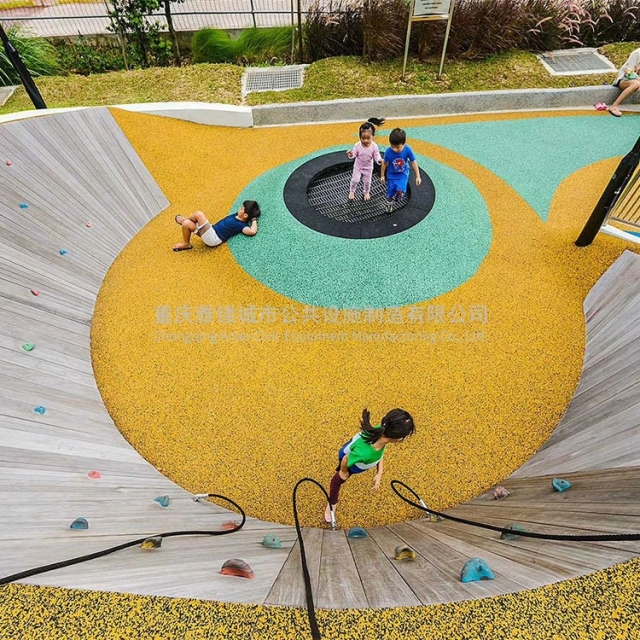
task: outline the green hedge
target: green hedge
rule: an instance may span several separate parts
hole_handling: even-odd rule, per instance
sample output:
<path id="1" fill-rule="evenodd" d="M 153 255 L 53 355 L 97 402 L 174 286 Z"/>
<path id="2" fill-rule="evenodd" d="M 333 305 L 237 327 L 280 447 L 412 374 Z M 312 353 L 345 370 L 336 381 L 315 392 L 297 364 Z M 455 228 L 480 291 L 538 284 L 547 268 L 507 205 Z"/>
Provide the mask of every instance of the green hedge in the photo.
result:
<path id="1" fill-rule="evenodd" d="M 256 28 L 244 30 L 238 39 L 233 40 L 225 31 L 214 29 L 202 29 L 194 34 L 191 45 L 194 63 L 252 63 L 280 61 L 287 61 L 290 55 L 292 32 L 290 27 L 273 27 L 261 29 Z"/>

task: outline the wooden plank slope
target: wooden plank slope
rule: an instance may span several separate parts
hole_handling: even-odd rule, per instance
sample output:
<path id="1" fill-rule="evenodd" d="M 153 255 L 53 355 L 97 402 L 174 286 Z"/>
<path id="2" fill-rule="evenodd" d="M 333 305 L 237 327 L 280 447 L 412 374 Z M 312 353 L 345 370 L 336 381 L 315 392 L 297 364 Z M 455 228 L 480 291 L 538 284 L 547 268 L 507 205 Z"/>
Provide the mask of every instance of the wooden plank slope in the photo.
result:
<path id="1" fill-rule="evenodd" d="M 121 436 L 107 414 L 95 384 L 90 356 L 89 330 L 96 296 L 106 271 L 120 251 L 142 226 L 169 204 L 107 109 L 91 109 L 7 124 L 0 127 L 0 149 L 12 165 L 0 164 L 0 467 L 0 497 L 2 508 L 0 576 L 103 549 L 147 535 L 179 530 L 219 531 L 222 523 L 238 516 L 208 502 L 197 503 L 140 457 Z M 167 538 L 160 551 L 143 551 L 136 547 L 88 563 L 33 577 L 28 583 L 262 603 L 286 559 L 295 537 L 291 529 L 251 519 L 241 532 L 219 537 Z M 255 580 L 224 577 L 219 572 L 223 562 L 239 556 L 254 567 Z M 267 550 L 260 543 L 266 533 L 276 533 L 284 542 L 281 550 Z M 71 531 L 68 526 L 77 517 L 88 518 L 89 531 Z M 160 495 L 170 495 L 172 502 L 165 510 L 153 501 Z M 36 348 L 27 354 L 20 344 L 35 341 Z M 36 405 L 47 407 L 44 416 L 33 412 Z M 98 469 L 101 479 L 90 479 L 86 474 Z M 37 298 L 30 289 L 42 292 Z"/>

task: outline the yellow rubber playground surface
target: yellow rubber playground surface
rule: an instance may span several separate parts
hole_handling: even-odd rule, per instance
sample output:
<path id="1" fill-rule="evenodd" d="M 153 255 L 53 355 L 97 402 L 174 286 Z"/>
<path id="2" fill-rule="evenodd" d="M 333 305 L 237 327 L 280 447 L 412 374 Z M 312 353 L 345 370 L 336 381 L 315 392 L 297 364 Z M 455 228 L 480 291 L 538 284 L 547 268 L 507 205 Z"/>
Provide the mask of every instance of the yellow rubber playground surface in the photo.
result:
<path id="1" fill-rule="evenodd" d="M 415 518 L 415 511 L 394 497 L 388 482 L 395 477 L 413 487 L 431 507 L 442 510 L 480 494 L 508 476 L 540 448 L 563 415 L 581 375 L 585 341 L 582 302 L 594 283 L 629 245 L 602 235 L 586 250 L 572 244 L 620 159 L 635 141 L 639 119 L 571 111 L 388 121 L 376 137 L 385 148 L 389 129 L 403 127 L 420 165 L 434 181 L 436 205 L 424 220 L 404 233 L 373 240 L 348 240 L 325 236 L 300 225 L 286 210 L 281 191 L 288 174 L 310 157 L 350 147 L 356 141 L 357 123 L 240 130 L 210 127 L 114 110 L 113 114 L 172 205 L 144 227 L 115 261 L 102 285 L 92 327 L 92 353 L 96 379 L 108 411 L 130 444 L 174 482 L 195 493 L 214 491 L 237 500 L 251 517 L 292 524 L 291 491 L 297 479 L 310 475 L 328 487 L 340 446 L 358 431 L 358 417 L 367 406 L 375 421 L 396 405 L 413 414 L 418 433 L 400 445 L 387 447 L 382 488 L 371 493 L 372 473 L 351 479 L 343 487 L 337 515 L 339 527 L 374 526 Z M 318 612 L 324 638 L 640 638 L 640 564 L 636 560 L 601 572 L 529 592 L 478 601 L 411 609 Z M 305 611 L 11 585 L 0 606 L 0 638 L 306 638 L 308 633 Z M 202 209 L 213 222 L 236 210 L 243 199 L 257 199 L 263 211 L 255 238 L 238 237 L 218 249 L 207 249 L 195 238 L 193 251 L 171 252 L 180 235 L 173 216 Z M 301 519 L 303 526 L 323 526 L 324 505 L 318 492 L 304 492 Z"/>

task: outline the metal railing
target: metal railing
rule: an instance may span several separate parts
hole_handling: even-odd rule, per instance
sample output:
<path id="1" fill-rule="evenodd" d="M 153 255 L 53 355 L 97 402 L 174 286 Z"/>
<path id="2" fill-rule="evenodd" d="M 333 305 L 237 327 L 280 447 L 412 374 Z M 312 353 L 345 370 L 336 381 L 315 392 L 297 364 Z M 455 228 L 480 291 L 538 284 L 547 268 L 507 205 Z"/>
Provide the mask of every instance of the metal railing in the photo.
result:
<path id="1" fill-rule="evenodd" d="M 303 16 L 307 13 L 311 0 L 187 0 L 170 5 L 175 30 L 191 32 L 207 27 L 231 30 L 254 27 L 291 26 L 295 16 L 297 21 L 298 3 Z M 110 34 L 107 0 L 70 3 L 58 0 L 0 0 L 0 20 L 6 26 L 19 25 L 33 35 L 44 37 Z M 166 19 L 162 10 L 149 15 L 150 19 L 166 28 Z"/>

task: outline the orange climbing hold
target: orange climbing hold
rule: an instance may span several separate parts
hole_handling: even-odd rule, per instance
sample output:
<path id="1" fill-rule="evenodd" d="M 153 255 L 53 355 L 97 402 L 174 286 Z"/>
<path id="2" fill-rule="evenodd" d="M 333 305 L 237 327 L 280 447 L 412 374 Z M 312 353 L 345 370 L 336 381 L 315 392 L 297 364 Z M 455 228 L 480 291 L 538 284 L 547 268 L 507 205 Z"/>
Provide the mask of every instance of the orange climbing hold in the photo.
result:
<path id="1" fill-rule="evenodd" d="M 240 521 L 234 521 L 230 520 L 222 523 L 221 528 L 223 530 L 233 530 L 238 529 L 240 525 Z"/>
<path id="2" fill-rule="evenodd" d="M 251 579 L 255 577 L 252 569 L 248 563 L 240 559 L 230 559 L 224 563 L 220 571 L 221 574 L 247 578 Z"/>
<path id="3" fill-rule="evenodd" d="M 95 470 L 92 470 L 87 474 L 89 478 L 94 479 L 99 479 L 101 476 L 100 472 Z"/>

